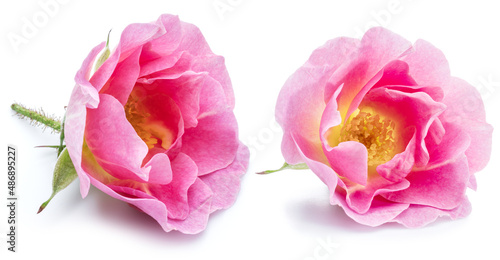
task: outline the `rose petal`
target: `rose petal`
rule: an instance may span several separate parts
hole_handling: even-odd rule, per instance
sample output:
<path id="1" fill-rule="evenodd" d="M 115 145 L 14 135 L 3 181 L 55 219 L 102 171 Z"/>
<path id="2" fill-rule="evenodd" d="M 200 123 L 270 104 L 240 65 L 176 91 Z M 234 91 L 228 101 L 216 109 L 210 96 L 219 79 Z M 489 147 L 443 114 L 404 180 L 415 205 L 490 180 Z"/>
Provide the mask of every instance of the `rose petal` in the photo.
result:
<path id="1" fill-rule="evenodd" d="M 346 201 L 350 209 L 359 214 L 364 214 L 370 210 L 374 199 L 377 195 L 388 194 L 397 191 L 406 189 L 410 186 L 410 182 L 408 180 L 404 179 L 400 182 L 393 183 L 378 175 L 373 176 L 369 176 L 366 186 L 363 186 L 343 180 L 339 181 L 339 185 L 344 186 L 347 192 Z"/>
<path id="2" fill-rule="evenodd" d="M 200 96 L 201 90 L 204 86 L 208 76 L 205 74 L 189 72 L 184 72 L 173 78 L 165 79 L 164 78 L 144 79 L 139 81 L 140 83 L 137 87 L 143 90 L 145 96 L 162 94 L 172 99 L 180 110 L 186 128 L 195 127 L 198 123 L 197 119 L 200 109 Z"/>
<path id="3" fill-rule="evenodd" d="M 313 146 L 302 137 L 299 135 L 292 135 L 293 140 L 302 159 L 313 172 L 326 184 L 329 189 L 330 193 L 330 200 L 333 201 L 336 188 L 337 187 L 338 177 L 337 175 L 328 164 L 327 160 L 322 151 Z M 322 159 L 318 159 L 318 157 L 322 157 Z"/>
<path id="4" fill-rule="evenodd" d="M 337 146 L 326 152 L 327 157 L 333 170 L 339 174 L 340 176 L 348 178 L 349 180 L 364 186 L 367 185 L 368 173 L 368 153 L 366 148 L 362 143 L 351 141 L 346 142 L 342 142 Z"/>
<path id="5" fill-rule="evenodd" d="M 391 201 L 402 203 L 407 203 L 425 205 L 442 209 L 452 209 L 458 206 L 465 194 L 469 178 L 469 174 L 466 156 L 461 156 L 454 161 L 445 164 L 436 166 L 432 168 L 419 170 L 414 170 L 405 178 L 411 183 L 410 187 L 406 189 L 385 194 L 383 196 Z"/>
<path id="6" fill-rule="evenodd" d="M 110 56 L 94 74 L 90 80 L 93 86 L 99 91 L 106 83 L 116 69 L 118 62 L 123 60 L 133 53 L 145 43 L 147 42 L 161 30 L 157 25 L 143 23 L 141 24 L 132 24 L 126 27 L 122 33 L 119 44 Z"/>
<path id="7" fill-rule="evenodd" d="M 415 157 L 414 157 L 416 146 L 416 134 L 414 134 L 404 151 L 396 155 L 389 161 L 376 167 L 376 170 L 379 175 L 390 181 L 395 182 L 400 182 L 410 173 L 414 166 L 415 162 Z"/>
<path id="8" fill-rule="evenodd" d="M 319 48 L 314 51 L 308 61 L 300 68 L 288 79 L 280 92 L 276 106 L 276 117 L 277 121 L 282 127 L 284 131 L 284 135 L 282 145 L 282 152 L 286 162 L 291 164 L 295 164 L 303 162 L 295 143 L 292 139 L 292 132 L 299 133 L 307 140 L 313 143 L 321 150 L 321 144 L 319 141 L 319 129 L 321 120 L 321 116 L 326 106 L 324 89 L 329 76 L 343 64 L 349 60 L 351 54 L 358 46 L 359 40 L 347 38 L 338 38 L 329 41 Z M 330 100 L 331 94 L 326 100 Z"/>
<path id="9" fill-rule="evenodd" d="M 187 218 L 189 214 L 188 194 L 188 190 L 195 182 L 197 178 L 198 170 L 194 161 L 186 155 L 180 152 L 177 157 L 171 162 L 173 175 L 172 181 L 166 185 L 150 185 L 151 195 L 166 205 L 168 212 L 168 217 L 170 218 L 183 220 Z"/>
<path id="10" fill-rule="evenodd" d="M 99 92 L 102 94 L 107 94 L 115 97 L 123 106 L 126 104 L 130 94 L 136 84 L 137 79 L 140 71 L 139 60 L 141 52 L 140 48 L 136 49 L 129 57 L 117 64 L 115 70 L 106 83 Z"/>
<path id="11" fill-rule="evenodd" d="M 350 61 L 344 65 L 341 69 L 335 71 L 329 80 L 329 83 L 325 91 L 325 99 L 328 99 L 334 93 L 336 88 L 342 84 L 344 84 L 341 96 L 339 95 L 338 105 L 342 116 L 345 118 L 348 109 L 353 100 L 360 91 L 370 80 L 376 74 L 388 63 L 398 58 L 410 49 L 412 45 L 409 41 L 390 31 L 381 27 L 375 27 L 366 32 L 361 41 L 361 45 L 357 51 L 352 53 Z"/>
<path id="12" fill-rule="evenodd" d="M 148 168 L 142 168 L 142 162 L 148 151 L 146 144 L 141 139 L 127 120 L 122 105 L 114 97 L 101 93 L 100 98 L 101 100 L 99 106 L 95 109 L 89 109 L 87 113 L 87 121 L 85 137 L 88 147 L 99 163 L 108 173 L 119 179 L 128 179 L 141 182 L 149 180 L 149 172 L 152 167 L 164 167 L 169 162 L 159 162 L 160 158 L 163 160 L 168 160 L 168 158 L 163 157 L 158 157 L 148 165 Z M 168 176 L 160 178 L 156 176 L 155 180 L 169 180 Z M 115 152 L 109 153 L 109 147 L 113 147 Z M 163 173 L 166 175 L 170 174 L 168 170 Z M 160 170 L 154 174 L 158 175 Z"/>
<path id="13" fill-rule="evenodd" d="M 336 192 L 336 200 L 338 204 L 350 218 L 361 224 L 374 227 L 379 226 L 383 224 L 392 220 L 410 207 L 409 204 L 389 202 L 379 197 L 375 198 L 372 203 L 370 209 L 365 212 L 361 214 L 356 211 L 352 210 L 346 201 L 344 196 Z"/>
<path id="14" fill-rule="evenodd" d="M 492 137 L 493 127 L 486 122 L 485 109 L 480 95 L 477 90 L 466 82 L 460 79 L 452 77 L 449 82 L 445 85 L 445 97 L 443 101 L 448 107 L 440 118 L 443 121 L 459 125 L 468 133 L 471 138 L 471 144 L 466 153 L 471 175 L 484 168 L 490 159 L 492 146 Z"/>
<path id="15" fill-rule="evenodd" d="M 378 88 L 370 91 L 364 99 L 360 107 L 366 106 L 372 108 L 380 114 L 390 116 L 393 121 L 397 123 L 395 132 L 404 137 L 409 135 L 409 133 L 413 134 L 416 128 L 416 136 L 415 163 L 419 167 L 427 164 L 429 160 L 429 156 L 425 142 L 425 138 L 432 124 L 446 108 L 444 104 L 434 101 L 430 96 L 423 92 L 407 93 L 395 90 L 383 88 Z"/>
<path id="16" fill-rule="evenodd" d="M 207 224 L 209 215 L 211 213 L 212 197 L 211 189 L 198 178 L 195 183 L 191 187 L 188 192 L 189 210 L 189 214 L 186 218 L 182 220 L 174 219 L 168 219 L 168 225 L 174 229 L 174 230 L 178 230 L 186 234 L 195 234 L 200 232 L 204 230 Z"/>
<path id="17" fill-rule="evenodd" d="M 237 122 L 231 110 L 226 112 L 209 116 L 199 119 L 197 127 L 186 129 L 183 138 L 183 143 L 181 151 L 191 157 L 198 167 L 198 171 L 200 176 L 226 167 L 233 162 L 239 145 L 238 137 Z"/>
<path id="18" fill-rule="evenodd" d="M 233 162 L 225 168 L 199 177 L 207 185 L 208 185 L 213 193 L 212 204 L 210 213 L 220 209 L 225 209 L 231 206 L 235 201 L 240 189 L 240 177 L 245 173 L 248 166 L 249 156 L 249 151 L 247 147 L 240 143 L 237 154 Z"/>
<path id="19" fill-rule="evenodd" d="M 411 75 L 419 85 L 436 86 L 443 86 L 448 80 L 450 76 L 450 72 L 449 65 L 446 58 L 442 52 L 431 44 L 423 40 L 417 40 L 413 46 L 412 51 L 400 59 L 404 61 L 409 65 Z"/>
<path id="20" fill-rule="evenodd" d="M 105 44 L 104 42 L 93 48 L 83 63 L 75 78 L 76 84 L 75 88 L 74 88 L 67 108 L 64 131 L 65 137 L 65 142 L 70 156 L 80 180 L 80 190 L 82 197 L 86 197 L 90 186 L 90 180 L 85 172 L 82 168 L 82 150 L 84 137 L 85 121 L 87 111 L 87 107 L 94 108 L 99 104 L 99 94 L 88 80 L 95 59 L 99 53 L 104 48 Z"/>
<path id="21" fill-rule="evenodd" d="M 457 207 L 451 210 L 444 210 L 426 206 L 418 205 L 412 205 L 406 210 L 396 217 L 393 221 L 401 224 L 407 227 L 412 228 L 416 228 L 424 226 L 430 223 L 435 221 L 438 217 L 449 216 L 452 220 L 465 217 L 469 215 L 471 211 L 471 205 L 467 197 L 464 197 Z"/>

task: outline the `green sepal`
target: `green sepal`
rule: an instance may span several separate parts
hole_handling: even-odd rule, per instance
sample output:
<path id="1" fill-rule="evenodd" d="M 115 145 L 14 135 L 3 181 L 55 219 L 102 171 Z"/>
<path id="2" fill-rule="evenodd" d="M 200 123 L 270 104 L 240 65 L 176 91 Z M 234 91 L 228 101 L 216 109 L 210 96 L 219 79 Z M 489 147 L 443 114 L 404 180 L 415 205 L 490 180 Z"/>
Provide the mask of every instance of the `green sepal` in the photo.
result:
<path id="1" fill-rule="evenodd" d="M 309 167 L 304 163 L 299 164 L 291 165 L 285 162 L 281 168 L 276 170 L 269 170 L 257 173 L 258 174 L 268 174 L 272 173 L 277 172 L 288 169 L 299 170 L 309 169 Z"/>
<path id="2" fill-rule="evenodd" d="M 97 71 L 101 66 L 109 57 L 111 52 L 110 53 L 109 44 L 109 38 L 111 31 L 111 29 L 108 34 L 108 36 L 105 48 L 102 53 L 97 60 L 94 67 L 94 71 Z"/>
<path id="3" fill-rule="evenodd" d="M 37 214 L 44 210 L 48 204 L 56 194 L 64 189 L 77 178 L 77 174 L 68 152 L 66 148 L 65 148 L 60 155 L 56 163 L 53 176 L 52 189 L 53 191 L 49 199 L 41 205 L 37 213 Z"/>

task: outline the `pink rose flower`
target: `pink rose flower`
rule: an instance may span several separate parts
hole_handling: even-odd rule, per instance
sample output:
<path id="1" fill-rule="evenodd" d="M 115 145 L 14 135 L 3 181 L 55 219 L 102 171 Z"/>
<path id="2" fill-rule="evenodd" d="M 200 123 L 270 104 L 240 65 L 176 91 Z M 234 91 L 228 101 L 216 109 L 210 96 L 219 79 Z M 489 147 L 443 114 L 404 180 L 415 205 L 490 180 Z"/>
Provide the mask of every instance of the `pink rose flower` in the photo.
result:
<path id="1" fill-rule="evenodd" d="M 240 187 L 240 176 L 246 172 L 249 155 L 248 148 L 239 142 L 237 123 L 233 113 L 234 97 L 230 80 L 222 57 L 213 54 L 198 28 L 191 24 L 180 22 L 177 16 L 163 15 L 154 23 L 128 25 L 122 34 L 119 44 L 98 70 L 91 74 L 94 61 L 104 46 L 104 42 L 94 48 L 83 63 L 75 78 L 76 83 L 67 110 L 65 125 L 65 142 L 79 177 L 81 194 L 85 198 L 91 184 L 114 198 L 124 201 L 148 214 L 158 222 L 165 231 L 178 230 L 184 233 L 198 233 L 205 228 L 209 215 L 217 210 L 227 208 L 233 204 Z"/>
<path id="2" fill-rule="evenodd" d="M 484 107 L 478 92 L 464 80 L 450 76 L 449 66 L 442 52 L 427 42 L 419 40 L 414 44 L 383 28 L 375 28 L 368 31 L 361 40 L 346 38 L 336 38 L 314 51 L 309 60 L 290 77 L 281 91 L 276 108 L 276 117 L 284 131 L 282 152 L 288 164 L 304 163 L 329 187 L 331 204 L 341 206 L 346 214 L 359 223 L 371 226 L 377 226 L 387 222 L 397 222 L 409 227 L 423 226 L 442 216 L 448 216 L 454 219 L 464 217 L 470 213 L 471 207 L 466 195 L 467 187 L 476 189 L 474 174 L 486 166 L 491 152 L 492 127 L 486 123 Z"/>

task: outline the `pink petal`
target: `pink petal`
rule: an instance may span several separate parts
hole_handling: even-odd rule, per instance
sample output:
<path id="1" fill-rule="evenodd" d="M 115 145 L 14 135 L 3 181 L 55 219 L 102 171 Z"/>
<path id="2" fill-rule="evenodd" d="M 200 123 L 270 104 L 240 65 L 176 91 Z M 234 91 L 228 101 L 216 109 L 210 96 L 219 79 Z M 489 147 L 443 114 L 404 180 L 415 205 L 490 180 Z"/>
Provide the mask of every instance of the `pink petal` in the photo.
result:
<path id="1" fill-rule="evenodd" d="M 140 72 L 139 59 L 141 52 L 140 48 L 135 51 L 128 57 L 124 60 L 117 64 L 115 70 L 106 83 L 100 91 L 101 94 L 107 94 L 115 97 L 123 106 L 126 104 L 130 94 L 135 86 Z"/>
<path id="2" fill-rule="evenodd" d="M 247 147 L 240 143 L 237 154 L 234 161 L 226 168 L 199 177 L 207 185 L 208 185 L 213 193 L 211 212 L 221 209 L 225 209 L 231 206 L 235 201 L 240 189 L 240 178 L 246 171 L 248 167 L 249 155 L 249 151 Z"/>
<path id="3" fill-rule="evenodd" d="M 413 46 L 412 52 L 410 52 L 405 56 L 400 59 L 409 64 L 410 70 L 410 74 L 419 85 L 434 86 L 443 86 L 448 80 L 450 76 L 450 71 L 448 63 L 443 53 L 431 44 L 423 40 L 417 40 Z"/>
<path id="4" fill-rule="evenodd" d="M 452 77 L 449 82 L 445 85 L 445 97 L 443 101 L 448 107 L 441 117 L 442 121 L 459 125 L 468 133 L 471 138 L 471 144 L 466 153 L 471 175 L 484 168 L 490 159 L 492 146 L 492 137 L 493 127 L 486 122 L 485 109 L 480 95 L 477 90 L 466 82 L 460 79 Z"/>
<path id="5" fill-rule="evenodd" d="M 340 176 L 348 178 L 349 180 L 364 186 L 367 185 L 368 173 L 368 153 L 366 148 L 362 143 L 351 141 L 346 142 L 341 142 L 338 146 L 331 148 L 331 150 L 325 152 L 328 159 L 333 170 L 339 174 Z"/>
<path id="6" fill-rule="evenodd" d="M 200 118 L 197 127 L 186 129 L 183 137 L 183 143 L 181 151 L 191 157 L 198 167 L 198 172 L 200 176 L 226 167 L 233 162 L 239 145 L 237 122 L 231 110 L 226 112 Z"/>
<path id="7" fill-rule="evenodd" d="M 145 96 L 162 94 L 172 99 L 180 110 L 186 128 L 195 127 L 198 123 L 197 119 L 200 109 L 200 92 L 205 83 L 204 83 L 208 78 L 206 74 L 201 74 L 190 72 L 184 72 L 177 77 L 168 79 L 156 78 L 158 79 L 143 79 L 139 80 L 140 83 L 137 87 L 143 90 Z"/>
<path id="8" fill-rule="evenodd" d="M 155 38 L 144 45 L 143 50 L 143 55 L 141 58 L 141 63 L 145 63 L 149 65 L 151 63 L 155 63 L 155 65 L 161 65 L 155 61 L 158 59 L 162 59 L 166 57 L 170 57 L 178 47 L 182 36 L 181 31 L 181 22 L 177 16 L 166 14 L 162 14 L 155 23 L 159 29 Z M 157 71 L 161 69 L 156 69 Z"/>
<path id="9" fill-rule="evenodd" d="M 469 174 L 466 156 L 461 156 L 454 161 L 441 165 L 435 166 L 429 169 L 415 170 L 405 178 L 411 183 L 410 187 L 406 189 L 385 194 L 383 196 L 391 201 L 402 203 L 407 203 L 425 205 L 442 209 L 452 209 L 458 206 L 465 194 L 469 178 Z"/>
<path id="10" fill-rule="evenodd" d="M 348 216 L 357 222 L 364 225 L 375 227 L 383 224 L 389 222 L 406 210 L 411 206 L 409 204 L 389 202 L 379 197 L 375 198 L 372 203 L 371 207 L 365 212 L 361 214 L 351 209 L 347 202 L 346 203 L 345 197 L 338 193 L 336 193 L 336 200 L 338 204 L 344 211 Z"/>
<path id="11" fill-rule="evenodd" d="M 376 170 L 379 175 L 390 181 L 395 182 L 400 182 L 410 173 L 414 166 L 415 160 L 414 156 L 416 147 L 416 134 L 414 134 L 404 151 L 396 155 L 389 161 L 376 167 Z"/>
<path id="12" fill-rule="evenodd" d="M 166 232 L 170 231 L 174 229 L 167 224 L 167 219 L 168 211 L 165 205 L 160 201 L 150 196 L 144 197 L 131 197 L 126 194 L 120 194 L 111 188 L 98 181 L 91 176 L 89 176 L 91 181 L 94 186 L 110 196 L 116 199 L 118 199 L 135 206 L 136 207 L 150 216 L 158 222 Z M 142 194 L 144 195 L 144 193 L 136 192 L 137 195 Z"/>
<path id="13" fill-rule="evenodd" d="M 308 142 L 302 137 L 298 135 L 292 135 L 293 140 L 302 159 L 313 172 L 326 184 L 329 189 L 330 193 L 330 200 L 334 201 L 335 192 L 337 187 L 338 179 L 337 175 L 328 164 L 327 160 L 321 150 L 319 150 Z M 318 160 L 318 157 L 324 157 Z"/>
<path id="14" fill-rule="evenodd" d="M 388 63 L 398 58 L 412 47 L 411 43 L 398 35 L 388 30 L 381 27 L 377 27 L 371 29 L 366 32 L 361 41 L 361 45 L 357 51 L 352 53 L 350 61 L 334 73 L 329 80 L 329 84 L 325 91 L 325 99 L 328 99 L 334 93 L 336 88 L 344 83 L 343 89 L 338 101 L 341 114 L 343 117 L 347 114 L 347 110 L 355 97 L 370 80 L 375 75 Z"/>
<path id="15" fill-rule="evenodd" d="M 68 151 L 80 180 L 80 190 L 82 197 L 86 197 L 90 186 L 90 180 L 87 176 L 86 172 L 82 169 L 82 149 L 84 136 L 85 122 L 87 110 L 87 107 L 94 108 L 99 104 L 99 96 L 96 90 L 88 81 L 89 76 L 95 59 L 99 53 L 104 47 L 106 43 L 101 43 L 92 50 L 84 61 L 75 78 L 76 84 L 71 95 L 66 114 L 65 125 L 65 138 Z"/>
<path id="16" fill-rule="evenodd" d="M 426 206 L 418 205 L 412 205 L 406 210 L 396 217 L 393 221 L 401 224 L 407 227 L 412 228 L 416 228 L 424 226 L 435 221 L 439 217 L 445 216 L 449 216 L 452 220 L 456 219 L 463 218 L 469 215 L 471 211 L 471 204 L 465 196 L 456 208 L 449 210 L 444 210 L 436 208 Z"/>
<path id="17" fill-rule="evenodd" d="M 158 33 L 160 29 L 157 25 L 145 23 L 143 24 L 132 24 L 126 27 L 122 33 L 121 36 L 120 42 L 116 49 L 112 52 L 110 56 L 94 74 L 90 80 L 93 86 L 99 91 L 106 83 L 116 69 L 117 64 L 139 49 L 147 42 Z"/>
<path id="18" fill-rule="evenodd" d="M 350 104 L 346 114 L 344 120 L 347 120 L 350 116 L 359 106 L 366 94 L 371 90 L 375 88 L 383 87 L 387 85 L 414 86 L 415 82 L 408 73 L 409 71 L 408 65 L 404 62 L 396 60 L 385 65 L 383 69 L 377 73 L 374 77 L 370 79 L 367 83 L 356 95 Z M 346 78 L 346 81 L 353 80 Z M 342 93 L 343 95 L 346 93 Z"/>
<path id="19" fill-rule="evenodd" d="M 85 135 L 88 147 L 99 163 L 107 172 L 119 179 L 128 179 L 141 182 L 149 180 L 149 170 L 141 168 L 142 162 L 148 151 L 146 144 L 141 139 L 127 120 L 122 105 L 113 97 L 102 93 L 100 96 L 101 101 L 99 105 L 96 109 L 88 109 L 87 116 L 86 134 Z M 162 167 L 169 164 L 166 162 L 160 162 L 158 157 L 148 166 L 155 167 Z M 169 177 L 159 178 L 156 175 L 155 179 L 161 179 L 166 180 L 170 179 Z M 171 173 L 167 168 L 164 172 L 165 176 Z M 109 147 L 113 147 L 114 152 L 110 153 Z M 163 158 L 163 160 L 168 160 L 168 158 Z"/>
<path id="20" fill-rule="evenodd" d="M 308 61 L 291 76 L 287 81 L 280 92 L 276 106 L 276 118 L 278 122 L 282 127 L 284 131 L 284 135 L 282 145 L 282 152 L 286 162 L 291 164 L 295 164 L 303 162 L 295 144 L 291 137 L 292 133 L 300 133 L 305 139 L 314 144 L 321 150 L 321 144 L 319 136 L 320 119 L 326 105 L 324 88 L 328 79 L 333 72 L 350 59 L 350 53 L 357 48 L 358 40 L 346 38 L 338 38 L 327 42 L 326 44 L 314 51 Z M 326 100 L 330 100 L 329 96 Z"/>
<path id="21" fill-rule="evenodd" d="M 178 230 L 186 234 L 195 234 L 200 232 L 204 230 L 207 224 L 209 216 L 211 212 L 212 198 L 212 194 L 209 187 L 205 184 L 198 178 L 195 183 L 191 186 L 188 193 L 189 209 L 189 215 L 184 220 L 172 219 L 168 219 L 168 226 L 172 227 L 174 230 Z"/>
<path id="22" fill-rule="evenodd" d="M 364 99 L 360 107 L 366 106 L 374 109 L 378 113 L 389 116 L 393 121 L 397 123 L 395 132 L 405 138 L 416 133 L 415 164 L 418 166 L 427 165 L 429 157 L 425 142 L 425 138 L 432 124 L 447 107 L 441 103 L 434 101 L 430 96 L 423 92 L 409 93 L 383 88 L 378 88 L 370 91 Z"/>
<path id="23" fill-rule="evenodd" d="M 340 185 L 346 187 L 347 192 L 346 201 L 349 208 L 355 212 L 359 214 L 364 214 L 370 210 L 374 199 L 377 195 L 390 194 L 393 192 L 402 190 L 406 189 L 410 186 L 410 182 L 404 179 L 400 182 L 392 182 L 387 180 L 379 175 L 376 175 L 369 178 L 366 186 L 361 186 L 358 184 L 348 182 L 347 181 L 345 185 Z M 345 182 L 342 180 L 342 184 Z"/>
<path id="24" fill-rule="evenodd" d="M 225 102 L 230 109 L 234 109 L 235 103 L 234 93 L 228 72 L 225 65 L 225 61 L 224 57 L 215 55 L 208 55 L 206 56 L 198 56 L 193 59 L 193 63 L 192 70 L 198 72 L 208 72 L 208 74 L 213 80 L 211 81 L 217 82 L 223 90 L 225 95 Z"/>
<path id="25" fill-rule="evenodd" d="M 172 181 L 166 185 L 150 185 L 151 195 L 166 205 L 168 211 L 168 217 L 170 218 L 183 220 L 187 218 L 189 214 L 188 191 L 193 184 L 197 179 L 197 168 L 195 162 L 185 154 L 181 153 L 171 162 L 173 175 Z"/>

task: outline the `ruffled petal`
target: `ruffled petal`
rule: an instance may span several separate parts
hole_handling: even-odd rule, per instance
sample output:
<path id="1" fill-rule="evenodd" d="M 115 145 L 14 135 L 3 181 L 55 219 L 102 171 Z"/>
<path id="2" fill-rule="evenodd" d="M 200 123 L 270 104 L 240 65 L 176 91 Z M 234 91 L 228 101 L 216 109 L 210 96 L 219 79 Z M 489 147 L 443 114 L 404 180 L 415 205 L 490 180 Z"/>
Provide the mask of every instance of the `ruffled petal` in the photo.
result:
<path id="1" fill-rule="evenodd" d="M 233 162 L 239 146 L 237 122 L 231 110 L 226 112 L 204 117 L 198 120 L 198 126 L 194 128 L 190 128 L 186 130 L 183 136 L 183 144 L 180 151 L 191 157 L 198 167 L 199 176 L 206 174 L 225 168 Z"/>
<path id="2" fill-rule="evenodd" d="M 341 194 L 337 192 L 336 197 L 337 203 L 344 211 L 348 216 L 357 222 L 361 224 L 374 227 L 379 226 L 392 220 L 410 207 L 409 204 L 400 203 L 396 203 L 384 200 L 383 198 L 378 197 L 374 199 L 370 208 L 365 212 L 361 214 L 359 212 L 352 210 L 346 201 L 345 197 Z"/>
<path id="3" fill-rule="evenodd" d="M 325 87 L 330 75 L 350 59 L 350 54 L 358 47 L 359 41 L 354 39 L 346 38 L 338 38 L 327 42 L 321 47 L 314 51 L 308 61 L 289 78 L 284 85 L 279 95 L 276 107 L 276 117 L 277 121 L 282 127 L 284 131 L 284 135 L 282 145 L 282 152 L 286 162 L 293 164 L 302 163 L 302 159 L 292 138 L 292 133 L 300 133 L 307 141 L 321 149 L 321 144 L 319 136 L 319 131 L 321 120 L 321 116 L 326 106 L 325 97 Z M 326 100 L 330 100 L 331 94 Z"/>
<path id="4" fill-rule="evenodd" d="M 247 147 L 240 143 L 237 154 L 234 161 L 230 165 L 225 168 L 199 177 L 207 185 L 208 185 L 213 193 L 211 212 L 221 209 L 225 209 L 231 206 L 235 201 L 240 189 L 240 178 L 247 170 L 249 159 L 249 151 Z"/>
<path id="5" fill-rule="evenodd" d="M 87 108 L 96 108 L 99 103 L 99 94 L 92 84 L 88 81 L 92 68 L 95 59 L 99 53 L 104 48 L 105 44 L 104 42 L 92 49 L 92 50 L 84 61 L 80 69 L 75 76 L 76 85 L 73 90 L 67 109 L 65 123 L 65 127 L 64 131 L 66 144 L 69 154 L 74 165 L 80 181 L 80 190 L 82 197 L 86 197 L 90 187 L 90 180 L 85 172 L 82 168 L 82 150 L 84 139 L 85 124 L 87 111 Z"/>
<path id="6" fill-rule="evenodd" d="M 449 82 L 445 85 L 445 96 L 443 103 L 447 105 L 447 109 L 440 118 L 443 122 L 447 122 L 458 125 L 471 137 L 471 144 L 466 153 L 467 158 L 470 169 L 470 173 L 473 174 L 486 166 L 491 156 L 492 144 L 492 136 L 493 128 L 490 124 L 486 123 L 485 109 L 480 95 L 477 90 L 466 82 L 460 79 L 452 77 Z"/>
<path id="7" fill-rule="evenodd" d="M 186 155 L 181 152 L 172 162 L 172 167 L 173 177 L 171 182 L 167 185 L 149 185 L 151 195 L 166 205 L 169 212 L 168 217 L 172 219 L 178 219 L 183 220 L 187 218 L 190 212 L 188 200 L 188 191 L 192 185 L 196 182 L 197 178 L 198 170 L 194 161 Z"/>
<path id="8" fill-rule="evenodd" d="M 422 227 L 430 223 L 434 222 L 437 218 L 445 216 L 449 216 L 452 220 L 456 219 L 463 218 L 469 215 L 471 211 L 471 204 L 465 196 L 456 208 L 450 210 L 446 210 L 420 205 L 412 205 L 406 210 L 396 217 L 393 221 L 401 224 L 409 228 L 417 228 Z"/>

